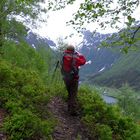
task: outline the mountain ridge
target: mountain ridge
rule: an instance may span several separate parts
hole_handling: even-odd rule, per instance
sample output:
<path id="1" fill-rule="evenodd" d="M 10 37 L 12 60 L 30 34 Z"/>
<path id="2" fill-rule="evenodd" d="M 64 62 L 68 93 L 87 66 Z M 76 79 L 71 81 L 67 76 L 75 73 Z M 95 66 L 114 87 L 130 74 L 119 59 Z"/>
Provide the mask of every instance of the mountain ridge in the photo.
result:
<path id="1" fill-rule="evenodd" d="M 90 65 L 84 67 L 81 71 L 81 75 L 85 77 L 82 80 L 90 84 L 104 86 L 114 87 L 120 88 L 123 84 L 127 83 L 128 84 L 135 89 L 138 90 L 140 89 L 140 52 L 139 50 L 135 51 L 130 51 L 126 54 L 120 53 L 120 51 L 115 51 L 116 48 L 121 48 L 120 46 L 116 47 L 113 48 L 113 46 L 110 48 L 99 48 L 100 45 L 102 41 L 106 38 L 110 36 L 109 34 L 105 35 L 100 35 L 99 33 L 95 34 L 93 38 L 91 39 L 92 32 L 87 34 L 85 36 L 86 39 L 85 44 L 83 42 L 83 48 L 82 46 L 81 51 L 86 57 L 86 55 L 88 51 L 88 55 L 87 59 L 91 59 L 92 56 L 92 60 L 94 62 Z M 88 40 L 88 34 L 89 35 L 89 38 Z M 86 31 L 89 32 L 91 31 Z M 95 44 L 94 42 L 95 40 Z"/>

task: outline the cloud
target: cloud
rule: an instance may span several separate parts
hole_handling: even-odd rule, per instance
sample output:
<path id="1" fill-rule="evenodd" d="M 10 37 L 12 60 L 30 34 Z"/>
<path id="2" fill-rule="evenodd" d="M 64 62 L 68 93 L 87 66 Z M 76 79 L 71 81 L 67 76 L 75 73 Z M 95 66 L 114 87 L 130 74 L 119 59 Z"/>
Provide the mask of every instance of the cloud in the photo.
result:
<path id="1" fill-rule="evenodd" d="M 59 38 L 65 39 L 65 42 L 70 44 L 77 45 L 81 42 L 83 38 L 82 36 L 80 37 L 78 33 L 74 30 L 72 26 L 68 26 L 67 27 L 66 22 L 72 19 L 72 14 L 76 12 L 78 10 L 80 3 L 84 2 L 84 0 L 76 0 L 76 1 L 73 5 L 69 5 L 65 8 L 58 11 L 50 11 L 49 13 L 41 15 L 42 18 L 48 21 L 46 22 L 48 23 L 39 23 L 39 25 L 37 29 L 34 29 L 34 33 L 35 32 L 39 34 L 44 37 L 48 37 L 54 41 L 56 44 L 58 39 Z M 101 29 L 98 25 L 98 23 L 91 23 L 84 26 L 88 29 L 88 30 L 93 31 L 97 28 L 100 33 L 111 33 L 116 32 L 119 30 L 108 28 L 104 30 Z M 140 5 L 136 10 L 134 14 L 134 16 L 138 19 L 140 19 Z M 123 23 L 121 23 L 120 25 L 121 27 Z M 47 0 L 46 1 L 46 6 L 47 4 Z M 69 35 L 74 34 L 71 36 Z"/>

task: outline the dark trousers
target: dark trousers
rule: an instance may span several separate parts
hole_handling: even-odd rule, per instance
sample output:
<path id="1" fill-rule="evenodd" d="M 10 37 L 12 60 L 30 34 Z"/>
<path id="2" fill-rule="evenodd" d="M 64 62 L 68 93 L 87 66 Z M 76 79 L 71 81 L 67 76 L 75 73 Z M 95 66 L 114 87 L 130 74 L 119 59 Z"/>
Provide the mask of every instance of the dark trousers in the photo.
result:
<path id="1" fill-rule="evenodd" d="M 75 113 L 77 108 L 77 99 L 78 85 L 78 80 L 74 80 L 68 81 L 70 80 L 64 80 L 66 87 L 66 88 L 68 92 L 68 111 L 71 113 Z"/>

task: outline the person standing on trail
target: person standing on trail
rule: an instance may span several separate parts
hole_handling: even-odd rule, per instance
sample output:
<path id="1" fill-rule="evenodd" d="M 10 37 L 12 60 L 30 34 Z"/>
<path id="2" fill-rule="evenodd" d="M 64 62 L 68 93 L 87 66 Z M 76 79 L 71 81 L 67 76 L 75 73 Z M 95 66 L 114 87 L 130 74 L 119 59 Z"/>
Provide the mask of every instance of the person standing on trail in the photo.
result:
<path id="1" fill-rule="evenodd" d="M 86 60 L 84 56 L 75 51 L 75 49 L 73 45 L 68 45 L 68 47 L 66 49 L 63 54 L 61 67 L 61 71 L 65 85 L 66 85 L 66 88 L 68 92 L 68 110 L 71 115 L 76 115 L 77 113 L 77 96 L 78 88 L 79 72 L 79 68 L 80 66 L 85 64 L 86 62 Z"/>

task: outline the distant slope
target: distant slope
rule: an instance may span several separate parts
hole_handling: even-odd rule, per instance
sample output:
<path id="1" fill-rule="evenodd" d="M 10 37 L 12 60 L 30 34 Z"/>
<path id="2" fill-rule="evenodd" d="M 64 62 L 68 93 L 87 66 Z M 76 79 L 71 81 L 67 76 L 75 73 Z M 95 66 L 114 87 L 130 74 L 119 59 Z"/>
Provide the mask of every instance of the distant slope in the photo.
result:
<path id="1" fill-rule="evenodd" d="M 28 43 L 29 44 L 34 48 L 39 48 L 37 47 L 43 46 L 47 48 L 55 47 L 57 45 L 51 40 L 46 38 L 42 38 L 42 37 L 32 32 L 29 32 L 26 38 L 26 40 Z"/>
<path id="2" fill-rule="evenodd" d="M 136 89 L 140 89 L 140 51 L 135 51 L 137 52 L 131 52 L 127 54 L 122 55 L 116 62 L 108 71 L 103 71 L 105 72 L 95 74 L 88 78 L 88 82 L 90 82 L 92 84 L 96 84 L 100 85 L 109 86 L 121 87 L 124 83 L 128 83 L 128 84 Z"/>
<path id="3" fill-rule="evenodd" d="M 93 33 L 87 30 L 88 31 L 83 32 L 84 37 L 83 40 L 80 45 L 81 45 L 80 52 L 85 56 L 87 61 L 91 61 L 91 63 L 83 66 L 80 71 L 81 78 L 82 82 L 87 76 L 91 76 L 91 75 L 99 72 L 100 71 L 104 71 L 109 69 L 116 61 L 120 56 L 121 55 L 120 52 L 116 51 L 111 48 L 104 48 L 106 47 L 99 48 L 99 46 L 103 40 L 104 40 L 112 34 L 107 34 Z"/>

